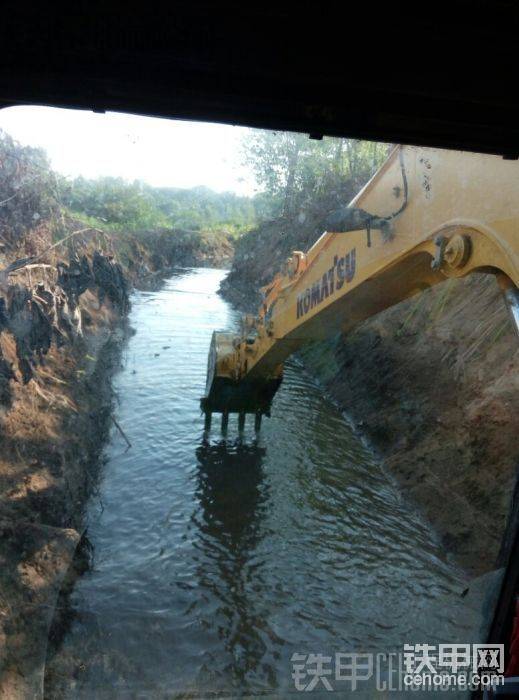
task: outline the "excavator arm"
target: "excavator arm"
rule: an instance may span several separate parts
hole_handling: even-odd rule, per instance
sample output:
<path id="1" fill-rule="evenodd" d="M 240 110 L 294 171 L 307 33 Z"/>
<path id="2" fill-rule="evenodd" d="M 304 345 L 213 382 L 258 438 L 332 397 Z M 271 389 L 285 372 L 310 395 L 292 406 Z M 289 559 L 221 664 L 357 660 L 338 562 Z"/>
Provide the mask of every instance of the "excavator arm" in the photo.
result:
<path id="1" fill-rule="evenodd" d="M 209 428 L 212 412 L 222 413 L 222 424 L 225 429 L 229 413 L 239 413 L 241 428 L 246 413 L 255 413 L 257 429 L 263 414 L 269 414 L 272 399 L 280 383 L 285 359 L 305 343 L 347 331 L 371 316 L 449 278 L 480 272 L 495 274 L 518 326 L 519 321 L 519 164 L 494 156 L 400 146 L 392 151 L 387 160 L 349 205 L 330 216 L 324 225 L 325 231 L 306 254 L 296 250 L 286 262 L 284 270 L 263 290 L 264 300 L 257 316 L 244 316 L 240 335 L 214 332 L 210 349 L 206 393 L 201 403 Z"/>

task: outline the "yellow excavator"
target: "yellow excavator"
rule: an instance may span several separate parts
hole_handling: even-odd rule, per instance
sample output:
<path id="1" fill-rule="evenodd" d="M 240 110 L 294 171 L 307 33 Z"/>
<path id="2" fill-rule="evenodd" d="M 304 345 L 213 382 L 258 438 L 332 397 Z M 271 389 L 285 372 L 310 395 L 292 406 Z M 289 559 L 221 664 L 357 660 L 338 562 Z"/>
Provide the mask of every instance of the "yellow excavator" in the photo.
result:
<path id="1" fill-rule="evenodd" d="M 284 360 L 305 343 L 349 330 L 366 319 L 391 306 L 449 278 L 462 277 L 474 272 L 494 274 L 502 290 L 516 326 L 519 331 L 519 163 L 494 156 L 403 146 L 397 146 L 374 176 L 348 206 L 331 214 L 324 223 L 325 231 L 308 252 L 294 251 L 286 262 L 284 270 L 263 290 L 263 302 L 257 316 L 248 315 L 243 318 L 240 335 L 217 331 L 213 333 L 209 356 L 206 393 L 201 401 L 206 430 L 210 428 L 212 412 L 222 413 L 222 430 L 226 430 L 230 413 L 239 413 L 239 428 L 243 429 L 246 413 L 254 413 L 256 431 L 260 428 L 262 415 L 269 415 L 272 398 L 281 382 Z"/>

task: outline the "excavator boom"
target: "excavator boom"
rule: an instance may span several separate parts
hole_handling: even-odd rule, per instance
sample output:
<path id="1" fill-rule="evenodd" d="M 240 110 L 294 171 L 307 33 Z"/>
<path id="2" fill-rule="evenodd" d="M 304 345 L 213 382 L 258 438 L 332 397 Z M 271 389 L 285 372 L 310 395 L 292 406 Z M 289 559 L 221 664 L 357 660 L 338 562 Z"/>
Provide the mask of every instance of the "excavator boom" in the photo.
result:
<path id="1" fill-rule="evenodd" d="M 305 343 L 349 330 L 366 319 L 395 304 L 449 278 L 462 277 L 474 272 L 495 274 L 519 327 L 519 163 L 494 156 L 402 146 L 398 146 L 349 206 L 331 215 L 324 224 L 325 231 L 308 252 L 294 251 L 282 271 L 264 290 L 264 301 L 256 317 L 244 317 L 239 335 L 214 332 L 210 350 L 206 394 L 201 403 L 208 427 L 212 411 L 222 413 L 224 425 L 230 412 L 239 413 L 241 426 L 245 413 L 255 413 L 257 428 L 262 414 L 269 414 L 271 401 L 282 379 L 283 361 Z"/>

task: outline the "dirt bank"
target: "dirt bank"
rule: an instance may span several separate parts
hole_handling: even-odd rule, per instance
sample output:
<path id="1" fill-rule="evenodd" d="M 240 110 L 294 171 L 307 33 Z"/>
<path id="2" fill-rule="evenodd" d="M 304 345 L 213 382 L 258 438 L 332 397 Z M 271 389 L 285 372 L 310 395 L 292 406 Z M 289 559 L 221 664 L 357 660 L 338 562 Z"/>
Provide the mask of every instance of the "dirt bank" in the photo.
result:
<path id="1" fill-rule="evenodd" d="M 110 426 L 111 402 L 110 377 L 115 356 L 113 348 L 122 342 L 126 303 L 119 304 L 107 279 L 104 288 L 91 279 L 88 288 L 76 296 L 58 283 L 60 264 L 20 271 L 3 289 L 7 302 L 3 308 L 7 321 L 0 335 L 3 369 L 2 379 L 0 488 L 0 696 L 12 698 L 41 697 L 48 634 L 60 588 L 81 537 L 83 507 L 95 483 L 100 454 Z M 85 259 L 92 273 L 93 260 L 105 265 L 104 272 L 115 269 L 110 261 L 97 252 Z"/>
<path id="2" fill-rule="evenodd" d="M 509 522 L 519 456 L 517 434 L 519 427 L 519 346 L 494 278 L 484 275 L 461 281 L 451 281 L 399 305 L 362 324 L 347 337 L 339 336 L 305 349 L 301 354 L 305 363 L 375 447 L 398 482 L 404 495 L 421 509 L 441 537 L 446 549 L 472 574 L 480 574 L 502 564 L 507 556 L 502 545 L 503 534 L 512 526 Z M 277 270 L 291 248 L 307 250 L 309 240 L 317 237 L 313 223 L 275 221 L 252 233 L 238 247 L 231 272 L 221 292 L 240 307 L 250 309 L 257 301 L 257 290 Z"/>
<path id="3" fill-rule="evenodd" d="M 167 246 L 171 231 L 144 236 L 110 237 L 92 230 L 85 230 L 35 262 L 0 278 L 0 623 L 0 697 L 23 698 L 42 697 L 49 630 L 56 627 L 55 611 L 63 585 L 73 581 L 77 547 L 82 540 L 84 508 L 89 497 L 95 492 L 103 447 L 113 426 L 111 376 L 119 364 L 121 347 L 129 330 L 126 324 L 130 286 L 156 286 L 169 267 L 210 264 L 220 267 L 233 251 L 226 237 L 197 247 L 198 236 L 180 236 Z M 39 255 L 53 243 L 48 229 L 43 226 L 29 236 L 17 249 L 0 254 L 0 269 L 4 270 L 16 259 Z M 82 226 L 76 222 L 66 221 L 68 231 Z"/>
<path id="4" fill-rule="evenodd" d="M 230 267 L 234 254 L 234 245 L 232 237 L 224 231 L 214 232 L 191 231 L 180 229 L 161 229 L 137 234 L 118 236 L 115 241 L 118 257 L 139 286 L 146 280 L 162 274 L 173 267 L 213 267 L 223 269 Z"/>

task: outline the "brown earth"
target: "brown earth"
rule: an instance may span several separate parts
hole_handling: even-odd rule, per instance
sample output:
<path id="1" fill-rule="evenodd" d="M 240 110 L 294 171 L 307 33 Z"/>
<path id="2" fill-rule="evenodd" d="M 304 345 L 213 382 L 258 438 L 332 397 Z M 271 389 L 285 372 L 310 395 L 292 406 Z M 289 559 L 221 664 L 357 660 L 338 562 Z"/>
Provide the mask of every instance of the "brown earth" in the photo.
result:
<path id="1" fill-rule="evenodd" d="M 90 326 L 74 345 L 51 349 L 45 359 L 45 364 L 36 368 L 33 379 L 25 386 L 21 381 L 11 382 L 10 406 L 3 409 L 1 429 L 0 492 L 0 697 L 22 698 L 42 696 L 47 640 L 60 590 L 73 560 L 76 547 L 81 538 L 83 508 L 95 485 L 102 447 L 109 430 L 112 401 L 110 378 L 124 334 L 118 313 L 109 302 L 99 309 L 97 300 L 90 291 L 82 297 L 82 309 L 90 315 Z M 13 340 L 5 332 L 0 339 L 5 358 L 15 366 L 16 358 Z"/>
<path id="2" fill-rule="evenodd" d="M 116 279 L 117 289 L 107 286 L 107 291 L 92 281 L 78 299 L 83 332 L 73 325 L 60 348 L 54 341 L 41 362 L 36 348 L 29 358 L 31 378 L 24 383 L 22 355 L 28 351 L 15 343 L 14 326 L 0 329 L 0 635 L 0 697 L 12 699 L 42 697 L 49 632 L 59 630 L 67 615 L 65 590 L 69 590 L 81 568 L 83 551 L 89 546 L 82 538 L 84 509 L 88 498 L 96 491 L 103 447 L 110 431 L 113 398 L 110 380 L 120 361 L 120 351 L 129 330 L 125 322 L 126 304 L 122 299 L 126 283 L 148 288 L 157 286 L 170 266 L 227 265 L 234 251 L 227 235 L 204 238 L 190 233 L 155 232 L 144 236 L 110 236 L 87 230 L 40 260 L 47 266 L 18 270 L 6 280 L 0 277 L 0 298 L 8 298 L 15 286 L 38 295 L 37 283 L 44 283 L 46 289 L 62 295 L 57 279 L 57 264 L 71 255 L 86 256 L 91 268 L 96 251 L 122 262 L 126 282 Z M 44 224 L 30 234 L 17 250 L 0 251 L 0 269 L 4 269 L 12 260 L 45 252 L 51 243 L 50 231 Z M 81 222 L 65 221 L 68 230 L 82 229 Z M 34 339 L 34 333 L 24 337 L 30 345 Z"/>
<path id="3" fill-rule="evenodd" d="M 178 229 L 164 229 L 130 235 L 118 236 L 114 242 L 119 257 L 132 276 L 136 275 L 140 281 L 146 276 L 160 274 L 174 267 L 214 267 L 223 269 L 230 267 L 234 254 L 234 245 L 232 237 L 224 231 L 214 232 L 193 231 Z"/>

